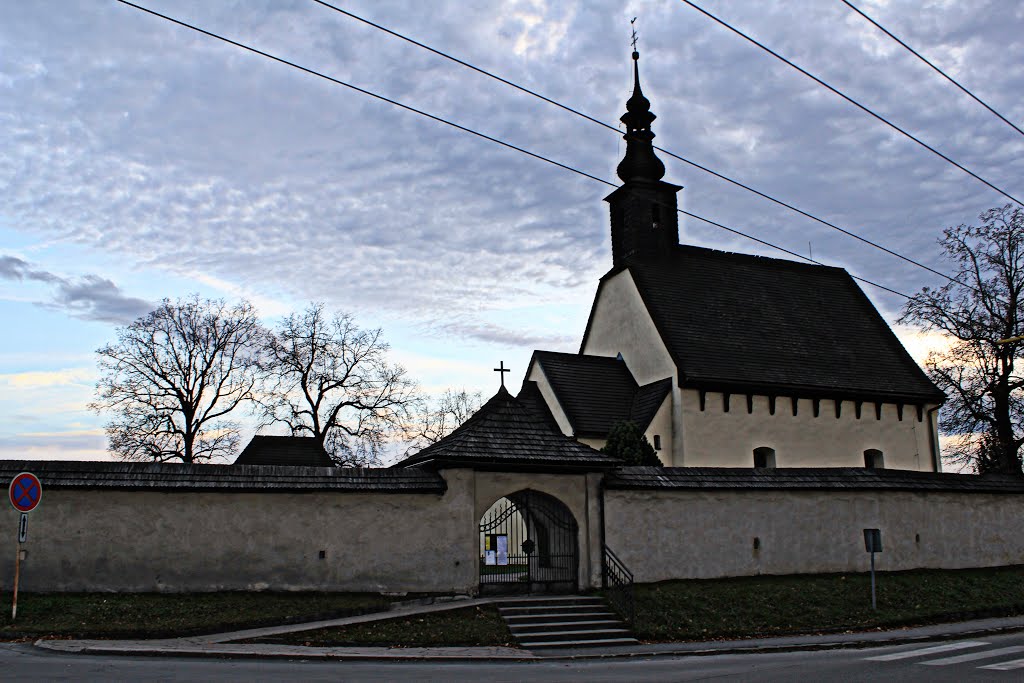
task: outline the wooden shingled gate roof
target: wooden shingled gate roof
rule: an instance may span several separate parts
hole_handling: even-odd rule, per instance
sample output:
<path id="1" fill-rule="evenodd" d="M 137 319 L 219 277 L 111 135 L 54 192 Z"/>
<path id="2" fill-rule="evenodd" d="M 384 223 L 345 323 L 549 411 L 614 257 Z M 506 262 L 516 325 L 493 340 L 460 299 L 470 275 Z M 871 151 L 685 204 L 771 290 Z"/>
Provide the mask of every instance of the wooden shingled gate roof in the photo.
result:
<path id="1" fill-rule="evenodd" d="M 394 466 L 398 468 L 425 466 L 436 468 L 469 467 L 479 469 L 509 469 L 527 471 L 599 471 L 621 465 L 621 461 L 578 442 L 560 432 L 534 382 L 526 382 L 518 397 L 514 397 L 503 387 L 476 413 L 460 427 L 444 438 Z"/>

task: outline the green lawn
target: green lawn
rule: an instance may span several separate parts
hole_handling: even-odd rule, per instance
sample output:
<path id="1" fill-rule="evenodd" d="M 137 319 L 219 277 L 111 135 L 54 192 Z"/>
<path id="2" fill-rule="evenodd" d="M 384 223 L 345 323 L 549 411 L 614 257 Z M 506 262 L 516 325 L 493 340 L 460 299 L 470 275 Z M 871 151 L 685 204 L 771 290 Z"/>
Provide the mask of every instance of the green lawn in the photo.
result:
<path id="1" fill-rule="evenodd" d="M 1024 566 L 987 569 L 955 570 L 918 570 L 877 574 L 877 613 L 870 608 L 870 574 L 845 574 L 749 577 L 715 580 L 670 581 L 636 586 L 638 637 L 651 641 L 699 640 L 716 638 L 868 629 L 996 616 L 1024 614 Z"/>
<path id="2" fill-rule="evenodd" d="M 386 610 L 390 600 L 375 593 L 249 592 L 193 593 L 82 593 L 48 594 L 19 593 L 17 621 L 12 625 L 10 617 L 11 592 L 2 592 L 0 596 L 0 638 L 52 635 L 102 638 L 167 637 L 346 616 Z"/>
<path id="3" fill-rule="evenodd" d="M 493 605 L 483 605 L 349 626 L 288 634 L 271 638 L 253 640 L 248 642 L 273 642 L 320 647 L 337 646 L 390 646 L 397 645 L 405 647 L 448 646 L 500 646 L 513 644 L 510 633 Z"/>

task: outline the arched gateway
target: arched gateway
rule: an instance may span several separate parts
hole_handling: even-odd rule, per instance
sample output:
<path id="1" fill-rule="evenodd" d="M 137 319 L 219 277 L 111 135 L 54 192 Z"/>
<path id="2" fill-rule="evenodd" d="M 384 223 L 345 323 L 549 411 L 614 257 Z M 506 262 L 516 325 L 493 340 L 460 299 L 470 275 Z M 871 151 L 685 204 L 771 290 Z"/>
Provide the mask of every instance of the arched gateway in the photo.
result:
<path id="1" fill-rule="evenodd" d="M 579 554 L 579 527 L 569 508 L 556 498 L 542 492 L 526 489 L 508 495 L 494 503 L 483 516 L 479 524 L 480 544 L 479 573 L 481 593 L 549 592 L 574 592 L 578 586 Z"/>
<path id="2" fill-rule="evenodd" d="M 473 513 L 459 518 L 460 541 L 451 545 L 453 565 L 469 583 L 477 579 L 480 592 L 571 592 L 600 585 L 602 562 L 601 498 L 599 486 L 603 473 L 622 464 L 619 460 L 593 449 L 561 433 L 535 382 L 525 382 L 518 396 L 513 397 L 504 386 L 468 420 L 449 435 L 393 467 L 398 468 L 424 468 L 444 471 L 446 479 L 467 486 Z"/>

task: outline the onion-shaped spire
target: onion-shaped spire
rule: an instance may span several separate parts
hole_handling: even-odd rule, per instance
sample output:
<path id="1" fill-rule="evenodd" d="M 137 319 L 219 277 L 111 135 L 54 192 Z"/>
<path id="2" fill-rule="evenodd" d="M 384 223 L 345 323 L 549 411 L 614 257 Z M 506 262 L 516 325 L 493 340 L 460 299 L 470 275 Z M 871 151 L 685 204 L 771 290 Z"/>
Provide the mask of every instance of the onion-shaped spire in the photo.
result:
<path id="1" fill-rule="evenodd" d="M 636 180 L 659 181 L 665 174 L 665 167 L 661 160 L 654 153 L 652 141 L 655 136 L 650 126 L 657 116 L 650 111 L 650 101 L 643 95 L 640 84 L 638 66 L 639 52 L 633 51 L 632 56 L 634 63 L 634 90 L 632 95 L 627 101 L 626 106 L 627 112 L 619 119 L 628 127 L 624 138 L 627 142 L 626 154 L 617 168 L 617 175 L 625 182 Z"/>

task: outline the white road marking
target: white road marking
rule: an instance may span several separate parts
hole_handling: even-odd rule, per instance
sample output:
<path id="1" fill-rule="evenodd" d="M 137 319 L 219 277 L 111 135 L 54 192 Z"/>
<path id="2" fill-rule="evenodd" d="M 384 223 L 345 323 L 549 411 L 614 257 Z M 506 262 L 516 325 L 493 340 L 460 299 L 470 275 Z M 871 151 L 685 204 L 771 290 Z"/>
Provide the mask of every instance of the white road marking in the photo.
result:
<path id="1" fill-rule="evenodd" d="M 1003 671 L 1024 668 L 1024 659 L 1015 660 L 984 666 L 979 668 L 991 670 L 998 670 Z"/>
<path id="2" fill-rule="evenodd" d="M 1024 651 L 1024 646 L 1012 646 L 997 649 L 971 653 L 940 659 L 923 662 L 920 664 L 931 666 L 942 666 L 995 657 L 1016 653 Z"/>
<path id="3" fill-rule="evenodd" d="M 990 643 L 983 641 L 963 641 L 934 646 L 874 657 L 864 658 L 868 661 L 891 661 L 939 653 L 988 645 Z"/>

